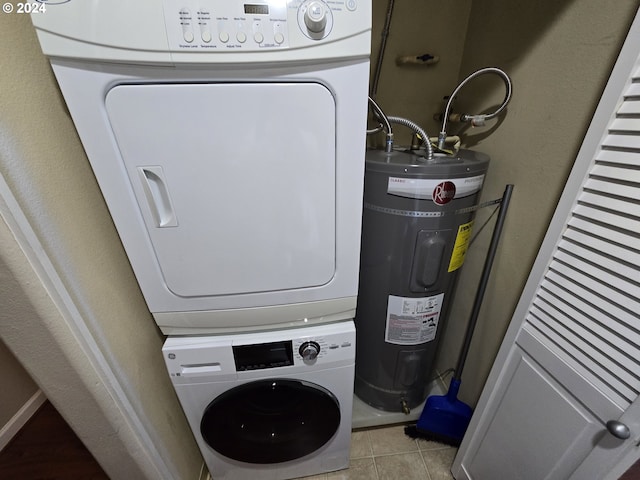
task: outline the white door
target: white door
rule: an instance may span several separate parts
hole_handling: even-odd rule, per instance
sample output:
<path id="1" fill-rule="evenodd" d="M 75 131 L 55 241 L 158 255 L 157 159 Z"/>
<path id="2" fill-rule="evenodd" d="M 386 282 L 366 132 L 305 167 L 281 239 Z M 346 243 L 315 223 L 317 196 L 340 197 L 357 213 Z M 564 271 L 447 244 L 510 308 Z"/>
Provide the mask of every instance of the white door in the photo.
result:
<path id="1" fill-rule="evenodd" d="M 313 287 L 327 284 L 334 277 L 336 258 L 336 201 L 335 100 L 328 88 L 316 83 L 221 83 L 200 84 L 119 85 L 110 90 L 106 98 L 107 113 L 146 227 L 164 283 L 173 294 L 182 297 L 191 297 L 254 293 Z"/>
<path id="2" fill-rule="evenodd" d="M 638 447 L 640 427 L 640 397 L 636 399 L 618 420 L 629 427 L 631 434 L 630 440 L 623 442 L 610 435 L 603 435 L 586 458 L 572 475 L 571 479 L 587 479 L 600 478 L 608 480 L 618 479 L 639 458 Z"/>
<path id="3" fill-rule="evenodd" d="M 635 21 L 601 100 L 509 328 L 452 469 L 455 479 L 590 480 L 616 478 L 640 456 L 638 445 L 640 435 L 640 202 L 640 16 Z M 629 438 L 617 438 L 607 428 L 608 421 L 618 421 L 629 429 Z"/>

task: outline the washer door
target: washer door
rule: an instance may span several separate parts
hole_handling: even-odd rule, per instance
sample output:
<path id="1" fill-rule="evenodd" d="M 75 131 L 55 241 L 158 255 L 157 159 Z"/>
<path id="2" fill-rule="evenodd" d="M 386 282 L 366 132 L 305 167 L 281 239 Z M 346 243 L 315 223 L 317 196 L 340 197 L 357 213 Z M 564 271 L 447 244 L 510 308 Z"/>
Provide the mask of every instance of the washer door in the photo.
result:
<path id="1" fill-rule="evenodd" d="M 303 381 L 280 379 L 270 379 L 248 383 L 229 390 L 212 401 L 205 410 L 201 423 L 201 434 L 205 441 L 217 452 L 234 460 L 256 464 L 273 464 L 297 459 L 312 453 L 327 443 L 337 431 L 341 420 L 339 403 L 333 394 L 319 385 Z"/>

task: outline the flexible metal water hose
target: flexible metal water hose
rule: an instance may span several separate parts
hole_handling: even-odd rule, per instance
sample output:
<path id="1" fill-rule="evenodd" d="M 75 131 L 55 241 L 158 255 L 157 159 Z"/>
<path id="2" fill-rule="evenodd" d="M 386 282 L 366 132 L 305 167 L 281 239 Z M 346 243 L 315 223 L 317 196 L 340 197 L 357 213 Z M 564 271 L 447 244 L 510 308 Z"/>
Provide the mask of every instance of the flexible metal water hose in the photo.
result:
<path id="1" fill-rule="evenodd" d="M 380 124 L 386 132 L 386 137 L 385 152 L 390 153 L 393 149 L 393 134 L 391 126 L 388 117 L 384 113 L 380 107 L 375 101 L 372 97 L 368 97 L 369 102 L 384 125 Z M 379 129 L 375 129 L 372 133 L 379 131 Z M 370 133 L 369 131 L 366 133 Z"/>
<path id="2" fill-rule="evenodd" d="M 380 124 L 386 132 L 386 137 L 385 152 L 390 154 L 393 150 L 393 137 L 394 137 L 391 126 L 391 123 L 399 124 L 409 128 L 418 133 L 422 138 L 427 159 L 433 159 L 433 149 L 428 134 L 416 123 L 406 118 L 394 116 L 387 116 L 373 98 L 369 97 L 368 99 L 370 104 L 373 108 L 380 119 L 384 124 Z"/>
<path id="3" fill-rule="evenodd" d="M 512 93 L 512 84 L 508 75 L 501 69 L 493 67 L 486 67 L 474 72 L 464 79 L 456 88 L 451 95 L 446 105 L 442 126 L 438 139 L 438 148 L 443 149 L 446 137 L 446 126 L 450 111 L 451 105 L 454 99 L 463 86 L 471 80 L 483 74 L 495 74 L 501 77 L 505 83 L 506 91 L 504 99 L 499 108 L 490 114 L 485 114 L 477 115 L 465 114 L 461 115 L 460 120 L 464 122 L 470 121 L 475 125 L 483 125 L 485 121 L 494 118 L 502 112 L 510 100 Z"/>
<path id="4" fill-rule="evenodd" d="M 434 155 L 433 150 L 431 143 L 427 134 L 419 125 L 412 121 L 403 117 L 391 116 L 386 117 L 390 123 L 394 123 L 402 125 L 412 129 L 413 131 L 418 133 L 421 136 L 425 150 L 427 160 L 432 160 Z"/>

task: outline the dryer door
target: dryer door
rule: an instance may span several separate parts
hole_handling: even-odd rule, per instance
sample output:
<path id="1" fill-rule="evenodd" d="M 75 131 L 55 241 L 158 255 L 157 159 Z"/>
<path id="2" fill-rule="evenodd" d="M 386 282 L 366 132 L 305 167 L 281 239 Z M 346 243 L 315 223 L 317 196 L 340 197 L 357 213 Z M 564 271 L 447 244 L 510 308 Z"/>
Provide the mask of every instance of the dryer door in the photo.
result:
<path id="1" fill-rule="evenodd" d="M 205 410 L 201 423 L 201 434 L 205 441 L 217 452 L 233 460 L 255 464 L 274 464 L 298 459 L 312 453 L 327 443 L 337 432 L 341 419 L 339 403 L 333 394 L 322 387 L 313 383 L 286 379 L 268 379 L 248 383 L 229 390 L 212 401 Z"/>
<path id="2" fill-rule="evenodd" d="M 209 84 L 119 85 L 109 91 L 106 98 L 107 113 L 157 261 L 157 269 L 137 269 L 136 274 L 140 277 L 162 275 L 160 282 L 176 296 L 189 298 L 267 292 L 316 287 L 326 284 L 334 278 L 336 259 L 336 164 L 335 139 L 336 107 L 334 97 L 326 87 L 317 83 L 222 83 Z M 141 252 L 128 251 L 130 258 Z"/>

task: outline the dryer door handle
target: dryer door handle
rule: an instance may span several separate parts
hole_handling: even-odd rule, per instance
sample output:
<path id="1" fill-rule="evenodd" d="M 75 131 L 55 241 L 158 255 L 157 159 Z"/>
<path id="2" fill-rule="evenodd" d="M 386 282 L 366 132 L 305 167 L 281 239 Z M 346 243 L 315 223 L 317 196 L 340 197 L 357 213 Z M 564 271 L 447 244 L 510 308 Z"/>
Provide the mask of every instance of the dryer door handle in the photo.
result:
<path id="1" fill-rule="evenodd" d="M 160 228 L 169 227 L 177 227 L 178 223 L 168 189 L 163 170 L 161 166 L 146 166 L 137 168 L 141 181 L 145 197 L 154 220 L 155 226 Z"/>

